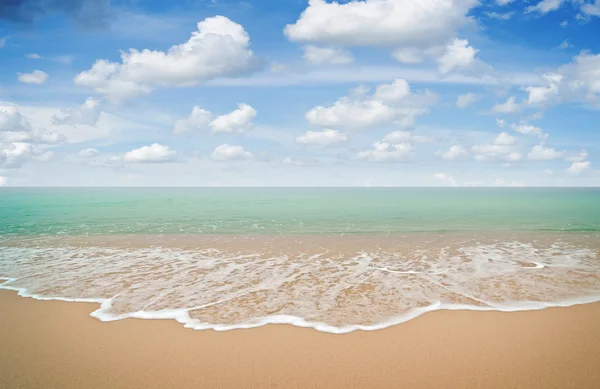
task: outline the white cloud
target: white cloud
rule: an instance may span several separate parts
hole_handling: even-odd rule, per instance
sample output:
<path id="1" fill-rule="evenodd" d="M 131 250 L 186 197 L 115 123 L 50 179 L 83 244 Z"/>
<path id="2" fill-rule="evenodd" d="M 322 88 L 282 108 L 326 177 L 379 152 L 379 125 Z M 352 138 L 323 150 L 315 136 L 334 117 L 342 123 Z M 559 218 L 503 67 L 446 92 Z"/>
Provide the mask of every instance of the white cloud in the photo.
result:
<path id="1" fill-rule="evenodd" d="M 477 62 L 475 57 L 478 51 L 478 50 L 469 45 L 469 41 L 456 38 L 451 42 L 447 44 L 444 52 L 441 56 L 437 58 L 438 65 L 438 69 L 442 74 L 446 74 L 455 70 L 465 70 L 470 68 Z"/>
<path id="2" fill-rule="evenodd" d="M 411 92 L 410 86 L 406 80 L 402 79 L 396 79 L 390 84 L 383 84 L 376 87 L 376 90 L 373 96 L 373 99 L 389 103 L 397 102 L 403 99 L 408 96 Z"/>
<path id="3" fill-rule="evenodd" d="M 433 175 L 435 178 L 440 180 L 449 182 L 452 186 L 457 186 L 456 180 L 452 176 L 445 173 L 437 173 Z"/>
<path id="4" fill-rule="evenodd" d="M 570 167 L 566 169 L 567 174 L 577 175 L 585 171 L 591 167 L 591 163 L 588 161 L 583 161 L 579 162 L 573 162 L 571 166 Z"/>
<path id="5" fill-rule="evenodd" d="M 565 79 L 564 81 L 561 77 L 562 84 L 566 90 L 564 94 L 573 95 L 583 94 L 583 98 L 587 100 L 596 100 L 599 93 L 600 95 L 600 54 L 595 55 L 587 52 L 581 52 L 579 55 L 575 56 L 573 62 L 559 68 L 559 72 Z"/>
<path id="6" fill-rule="evenodd" d="M 19 107 L 13 104 L 0 104 L 0 167 L 11 168 L 19 168 L 22 164 L 28 160 L 47 161 L 52 157 L 52 153 L 43 151 L 39 145 L 50 145 L 57 144 L 67 141 L 64 135 L 54 131 L 48 131 L 33 127 L 25 116 L 21 114 Z"/>
<path id="7" fill-rule="evenodd" d="M 48 78 L 48 74 L 42 71 L 38 70 L 35 70 L 30 73 L 18 73 L 18 80 L 23 83 L 30 84 L 36 84 L 40 85 L 45 83 Z"/>
<path id="8" fill-rule="evenodd" d="M 253 154 L 250 152 L 245 150 L 242 146 L 237 146 L 224 144 L 217 147 L 214 151 L 212 155 L 212 159 L 219 162 L 232 161 L 248 160 L 253 158 Z"/>
<path id="9" fill-rule="evenodd" d="M 303 47 L 304 52 L 303 56 L 306 61 L 312 64 L 319 65 L 340 65 L 352 63 L 355 60 L 351 53 L 344 49 L 327 47 L 320 47 L 312 45 L 308 45 Z"/>
<path id="10" fill-rule="evenodd" d="M 200 108 L 199 106 L 194 106 L 190 115 L 183 119 L 177 120 L 174 126 L 174 134 L 180 134 L 194 130 L 200 129 L 201 130 L 207 128 L 212 118 L 212 114 L 208 111 Z"/>
<path id="11" fill-rule="evenodd" d="M 194 106 L 190 115 L 185 118 L 176 121 L 174 127 L 174 134 L 180 134 L 195 130 L 202 130 L 210 128 L 213 133 L 227 133 L 231 134 L 244 132 L 248 130 L 252 127 L 252 119 L 256 116 L 257 112 L 254 108 L 247 104 L 240 103 L 236 109 L 229 113 L 218 116 L 213 119 L 212 113 L 197 106 Z"/>
<path id="12" fill-rule="evenodd" d="M 527 104 L 531 105 L 542 104 L 542 105 L 553 100 L 559 93 L 559 85 L 563 79 L 562 75 L 555 73 L 545 73 L 542 77 L 543 81 L 544 81 L 542 86 L 533 86 L 525 87 L 524 90 L 528 92 L 529 96 L 528 97 Z"/>
<path id="13" fill-rule="evenodd" d="M 587 151 L 585 150 L 581 150 L 578 154 L 565 157 L 565 161 L 572 162 L 581 162 L 587 159 L 589 155 Z"/>
<path id="14" fill-rule="evenodd" d="M 596 16 L 600 17 L 600 0 L 597 0 L 593 3 L 586 3 L 582 4 L 581 9 L 581 10 L 585 15 L 592 16 Z"/>
<path id="15" fill-rule="evenodd" d="M 370 127 L 393 123 L 404 128 L 411 127 L 417 117 L 428 111 L 428 107 L 434 104 L 438 96 L 428 91 L 416 94 L 411 93 L 405 80 L 398 79 L 391 84 L 382 85 L 378 86 L 374 95 L 359 94 L 340 98 L 330 107 L 318 106 L 306 113 L 305 118 L 312 125 L 323 127 L 343 128 L 353 130 L 363 130 Z"/>
<path id="16" fill-rule="evenodd" d="M 564 156 L 564 152 L 559 152 L 552 148 L 547 148 L 541 145 L 535 145 L 527 155 L 527 160 L 549 160 L 561 158 Z"/>
<path id="17" fill-rule="evenodd" d="M 497 160 L 513 162 L 520 160 L 522 156 L 515 150 L 516 138 L 511 136 L 507 132 L 503 132 L 498 134 L 491 144 L 483 144 L 472 146 L 471 151 L 476 154 L 475 156 L 475 160 L 480 161 L 493 161 Z"/>
<path id="18" fill-rule="evenodd" d="M 3 48 L 4 47 L 6 43 L 6 39 L 4 38 L 0 38 L 0 48 Z"/>
<path id="19" fill-rule="evenodd" d="M 406 143 L 406 142 L 413 143 L 429 143 L 435 141 L 435 139 L 431 137 L 419 135 L 414 135 L 409 131 L 395 131 L 386 135 L 382 141 L 393 144 Z"/>
<path id="20" fill-rule="evenodd" d="M 20 112 L 17 106 L 11 105 L 0 105 L 0 131 L 23 132 L 27 132 L 31 130 L 31 126 L 29 122 Z"/>
<path id="21" fill-rule="evenodd" d="M 166 146 L 156 143 L 148 146 L 144 146 L 138 149 L 135 149 L 124 154 L 122 159 L 126 162 L 135 163 L 153 163 L 174 161 L 176 157 L 177 153 Z"/>
<path id="22" fill-rule="evenodd" d="M 511 3 L 515 1 L 516 0 L 496 0 L 496 4 L 501 5 L 499 6 L 503 6 Z"/>
<path id="23" fill-rule="evenodd" d="M 530 6 L 526 8 L 526 12 L 537 12 L 541 14 L 545 14 L 549 12 L 554 11 L 560 8 L 564 0 L 543 0 L 534 6 Z"/>
<path id="24" fill-rule="evenodd" d="M 172 46 L 167 52 L 145 49 L 141 51 L 134 49 L 121 53 L 121 63 L 97 60 L 92 68 L 77 75 L 74 80 L 75 84 L 90 88 L 112 100 L 121 101 L 148 93 L 156 86 L 191 86 L 216 77 L 239 74 L 249 70 L 255 63 L 254 53 L 249 49 L 250 40 L 249 36 L 242 26 L 222 16 L 215 16 L 198 23 L 198 31 L 194 32 L 188 41 L 179 45 Z"/>
<path id="25" fill-rule="evenodd" d="M 570 23 L 566 20 L 562 21 L 559 25 L 561 26 L 559 27 L 566 28 L 569 24 Z"/>
<path id="26" fill-rule="evenodd" d="M 297 143 L 309 146 L 322 148 L 334 146 L 338 146 L 346 144 L 349 138 L 344 134 L 336 130 L 327 129 L 323 131 L 308 131 L 303 135 L 296 138 Z"/>
<path id="27" fill-rule="evenodd" d="M 52 120 L 54 124 L 59 125 L 72 125 L 70 126 L 85 125 L 94 126 L 98 123 L 101 113 L 99 106 L 99 101 L 90 97 L 79 107 L 72 109 L 62 109 L 59 115 L 55 115 Z"/>
<path id="28" fill-rule="evenodd" d="M 19 168 L 25 162 L 29 160 L 37 160 L 41 162 L 49 160 L 52 156 L 52 152 L 44 152 L 35 144 L 23 142 L 12 142 L 6 144 L 0 143 L 0 167 L 7 168 Z"/>
<path id="29" fill-rule="evenodd" d="M 458 96 L 456 102 L 456 106 L 460 108 L 465 108 L 470 105 L 474 103 L 480 99 L 480 96 L 476 94 L 472 93 L 466 93 L 466 94 Z"/>
<path id="30" fill-rule="evenodd" d="M 506 121 L 498 119 L 496 120 L 498 127 L 504 128 L 508 126 L 515 131 L 521 134 L 526 135 L 536 135 L 540 140 L 543 144 L 547 140 L 548 136 L 542 129 L 529 124 L 523 123 L 513 123 L 509 125 Z"/>
<path id="31" fill-rule="evenodd" d="M 514 113 L 518 111 L 519 111 L 520 107 L 515 101 L 515 97 L 509 97 L 507 101 L 504 103 L 497 104 L 492 107 L 491 111 L 495 113 Z"/>
<path id="32" fill-rule="evenodd" d="M 318 161 L 298 158 L 287 157 L 282 160 L 281 163 L 285 165 L 296 166 L 314 166 L 319 164 Z"/>
<path id="33" fill-rule="evenodd" d="M 230 113 L 218 116 L 208 124 L 214 133 L 233 133 L 244 132 L 250 128 L 252 119 L 257 115 L 257 111 L 248 104 L 240 103 L 242 104 L 238 104 L 238 108 Z"/>
<path id="34" fill-rule="evenodd" d="M 498 134 L 496 138 L 493 143 L 496 145 L 505 146 L 512 146 L 516 144 L 516 138 L 512 136 L 505 132 L 501 132 L 503 133 Z"/>
<path id="35" fill-rule="evenodd" d="M 290 40 L 300 42 L 324 43 L 345 46 L 385 46 L 399 48 L 415 47 L 424 48 L 444 45 L 448 39 L 454 37 L 460 28 L 473 22 L 468 15 L 469 9 L 479 4 L 474 0 L 371 0 L 361 1 L 353 0 L 342 4 L 323 0 L 310 0 L 309 5 L 294 24 L 287 25 L 284 29 L 284 33 Z"/>
<path id="36" fill-rule="evenodd" d="M 9 185 L 8 184 L 8 179 L 6 177 L 0 176 L 0 187 L 5 186 Z"/>
<path id="37" fill-rule="evenodd" d="M 84 158 L 90 158 L 95 156 L 99 153 L 98 152 L 96 149 L 92 148 L 89 148 L 79 151 L 78 156 Z"/>
<path id="38" fill-rule="evenodd" d="M 31 59 L 40 59 L 42 58 L 39 54 L 33 53 L 31 53 L 26 55 L 26 58 Z"/>
<path id="39" fill-rule="evenodd" d="M 372 149 L 363 151 L 356 154 L 358 158 L 373 162 L 406 162 L 412 160 L 414 147 L 409 143 L 392 144 L 385 142 L 377 142 L 373 144 Z"/>
<path id="40" fill-rule="evenodd" d="M 495 12 L 484 12 L 484 14 L 490 18 L 494 19 L 503 20 L 508 20 L 516 13 L 514 12 L 507 12 L 503 13 Z"/>
<path id="41" fill-rule="evenodd" d="M 452 160 L 457 159 L 468 154 L 468 151 L 463 147 L 459 145 L 451 145 L 447 151 L 440 151 L 436 152 L 436 155 L 445 160 Z"/>

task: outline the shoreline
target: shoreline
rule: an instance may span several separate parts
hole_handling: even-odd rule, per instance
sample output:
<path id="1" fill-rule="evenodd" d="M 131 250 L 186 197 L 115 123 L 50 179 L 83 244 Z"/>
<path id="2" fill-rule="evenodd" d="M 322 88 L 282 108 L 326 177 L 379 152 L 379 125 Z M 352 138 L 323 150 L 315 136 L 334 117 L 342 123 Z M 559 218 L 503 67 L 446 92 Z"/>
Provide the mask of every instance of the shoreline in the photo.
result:
<path id="1" fill-rule="evenodd" d="M 199 388 L 397 388 L 479 388 L 600 388 L 600 371 L 596 368 L 600 355 L 600 303 L 594 303 L 535 311 L 509 312 L 441 311 L 430 312 L 408 322 L 377 331 L 358 331 L 338 336 L 295 326 L 270 324 L 259 328 L 225 331 L 192 331 L 171 320 L 144 320 L 132 319 L 103 323 L 90 316 L 97 304 L 42 301 L 19 297 L 15 291 L 0 290 L 0 303 L 3 313 L 0 322 L 0 383 L 6 388 L 156 388 L 160 387 Z"/>
<path id="2" fill-rule="evenodd" d="M 145 320 L 167 320 L 177 322 L 182 328 L 198 331 L 212 330 L 218 332 L 254 329 L 271 325 L 288 325 L 294 327 L 314 330 L 318 332 L 335 335 L 341 335 L 356 332 L 365 332 L 378 331 L 401 325 L 419 318 L 426 314 L 441 311 L 491 312 L 506 313 L 537 311 L 558 308 L 567 308 L 575 306 L 593 304 L 600 304 L 600 296 L 590 296 L 583 298 L 553 302 L 523 302 L 528 306 L 514 307 L 506 306 L 484 307 L 456 304 L 447 304 L 437 303 L 422 308 L 418 308 L 402 316 L 391 318 L 386 321 L 370 325 L 353 324 L 340 327 L 333 326 L 325 323 L 307 321 L 301 317 L 282 315 L 273 315 L 257 319 L 257 322 L 226 325 L 228 324 L 194 323 L 187 313 L 195 308 L 183 308 L 159 311 L 137 311 L 119 315 L 103 312 L 110 309 L 112 302 L 112 298 L 70 298 L 51 296 L 42 296 L 29 293 L 26 288 L 13 287 L 6 285 L 18 279 L 0 277 L 0 293 L 4 291 L 15 292 L 18 297 L 42 301 L 53 301 L 67 303 L 89 304 L 98 307 L 88 314 L 99 322 L 108 323 L 130 319 Z"/>

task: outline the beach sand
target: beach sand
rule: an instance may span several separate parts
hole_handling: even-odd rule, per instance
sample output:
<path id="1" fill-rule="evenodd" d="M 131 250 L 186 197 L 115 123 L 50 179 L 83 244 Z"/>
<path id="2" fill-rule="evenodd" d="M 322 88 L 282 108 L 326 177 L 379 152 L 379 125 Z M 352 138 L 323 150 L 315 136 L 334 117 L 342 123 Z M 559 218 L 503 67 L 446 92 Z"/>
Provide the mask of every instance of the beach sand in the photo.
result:
<path id="1" fill-rule="evenodd" d="M 364 388 L 600 388 L 600 303 L 515 313 L 460 311 L 439 311 L 426 314 L 412 321 L 383 330 L 336 335 L 285 325 L 270 325 L 255 329 L 221 332 L 187 330 L 174 321 L 142 320 L 131 319 L 103 324 L 88 314 L 98 307 L 92 304 L 40 301 L 18 297 L 15 292 L 0 291 L 0 387 L 4 389 L 27 388 Z"/>

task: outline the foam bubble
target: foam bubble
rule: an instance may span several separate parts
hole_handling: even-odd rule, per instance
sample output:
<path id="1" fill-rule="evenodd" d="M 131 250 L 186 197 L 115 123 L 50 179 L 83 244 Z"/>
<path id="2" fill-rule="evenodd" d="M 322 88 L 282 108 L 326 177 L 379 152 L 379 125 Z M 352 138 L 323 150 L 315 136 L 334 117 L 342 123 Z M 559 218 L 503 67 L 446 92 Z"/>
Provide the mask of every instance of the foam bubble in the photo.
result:
<path id="1" fill-rule="evenodd" d="M 359 330 L 374 330 L 401 323 L 433 310 L 456 309 L 512 311 L 572 305 L 600 300 L 600 264 L 597 257 L 597 238 L 499 240 L 434 236 L 420 240 L 413 237 L 387 239 L 365 238 L 357 244 L 354 239 L 302 237 L 293 242 L 284 239 L 265 241 L 230 237 L 194 247 L 178 247 L 177 240 L 169 247 L 151 247 L 123 242 L 116 244 L 99 241 L 75 245 L 59 240 L 44 243 L 25 241 L 0 247 L 0 288 L 19 291 L 19 295 L 39 299 L 97 303 L 101 306 L 91 316 L 103 321 L 114 321 L 128 318 L 176 320 L 187 328 L 225 330 L 283 323 L 333 333 L 343 333 Z"/>

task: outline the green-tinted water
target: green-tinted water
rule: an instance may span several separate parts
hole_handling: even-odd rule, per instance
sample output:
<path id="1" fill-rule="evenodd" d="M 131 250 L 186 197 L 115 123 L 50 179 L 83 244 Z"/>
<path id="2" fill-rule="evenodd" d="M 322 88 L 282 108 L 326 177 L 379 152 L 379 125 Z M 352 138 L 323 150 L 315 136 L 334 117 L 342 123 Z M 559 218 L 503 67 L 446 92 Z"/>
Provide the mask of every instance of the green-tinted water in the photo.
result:
<path id="1" fill-rule="evenodd" d="M 429 231 L 600 231 L 600 189 L 590 188 L 319 188 L 105 188 L 35 189 L 5 188 L 0 191 L 0 235 L 25 234 L 179 234 L 183 233 L 236 234 L 275 234 L 383 233 Z"/>

